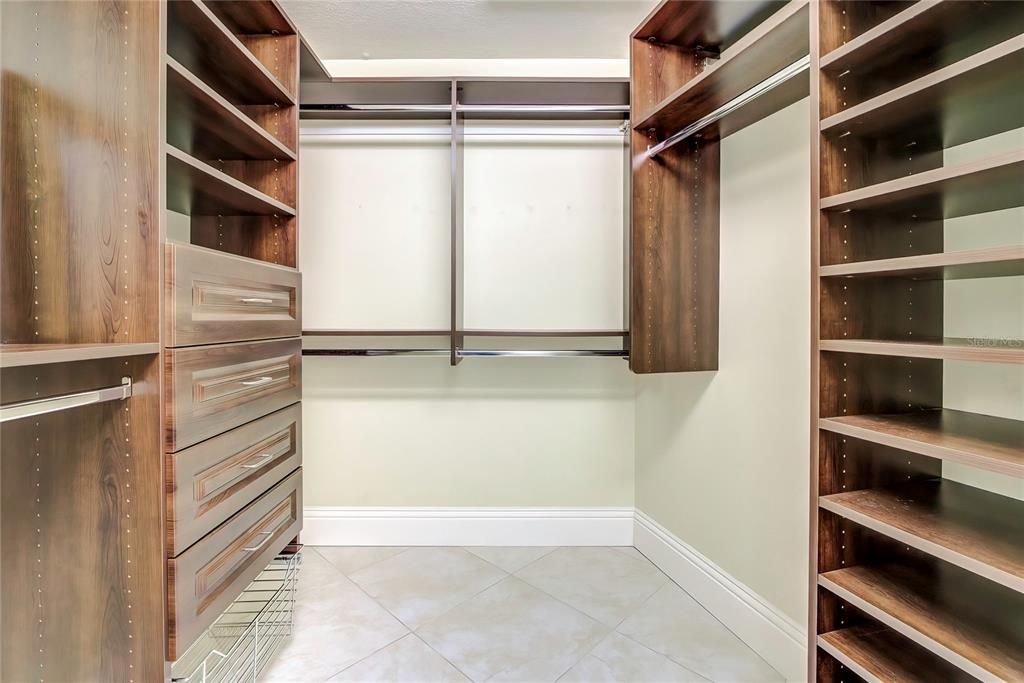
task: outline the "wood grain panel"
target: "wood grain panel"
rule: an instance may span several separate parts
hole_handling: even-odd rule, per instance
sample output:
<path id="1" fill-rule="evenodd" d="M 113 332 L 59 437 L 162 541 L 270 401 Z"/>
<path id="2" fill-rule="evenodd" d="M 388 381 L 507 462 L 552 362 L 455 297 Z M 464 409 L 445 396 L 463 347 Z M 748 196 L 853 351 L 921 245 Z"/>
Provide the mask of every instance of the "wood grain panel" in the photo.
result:
<path id="1" fill-rule="evenodd" d="M 250 258 L 293 268 L 297 267 L 297 221 L 296 217 L 276 216 L 193 216 L 191 223 L 191 239 L 194 244 Z"/>
<path id="2" fill-rule="evenodd" d="M 225 342 L 299 336 L 301 332 L 301 275 L 295 270 L 181 243 L 169 243 L 166 247 L 166 283 L 165 342 L 167 346 L 184 346 Z"/>
<path id="3" fill-rule="evenodd" d="M 301 398 L 301 339 L 216 345 L 169 350 L 165 352 L 165 444 L 168 451 L 177 451 L 296 402 Z"/>
<path id="4" fill-rule="evenodd" d="M 124 3 L 93 0 L 78 2 L 6 2 L 0 5 L 2 36 L 2 196 L 0 323 L 3 343 L 124 343 L 158 341 L 158 286 L 151 274 L 159 271 L 158 189 L 159 138 L 159 6 L 155 3 Z"/>
<path id="5" fill-rule="evenodd" d="M 885 626 L 863 625 L 829 632 L 819 636 L 817 640 L 819 646 L 869 683 L 934 683 L 941 681 L 948 683 L 971 683 L 976 679 L 909 641 Z"/>
<path id="6" fill-rule="evenodd" d="M 175 557 L 301 465 L 301 406 L 296 404 L 166 457 L 167 517 L 167 556 Z"/>
<path id="7" fill-rule="evenodd" d="M 167 560 L 168 657 L 175 660 L 224 610 L 266 566 L 273 557 L 298 534 L 302 525 L 302 473 L 299 469 L 178 557 Z"/>

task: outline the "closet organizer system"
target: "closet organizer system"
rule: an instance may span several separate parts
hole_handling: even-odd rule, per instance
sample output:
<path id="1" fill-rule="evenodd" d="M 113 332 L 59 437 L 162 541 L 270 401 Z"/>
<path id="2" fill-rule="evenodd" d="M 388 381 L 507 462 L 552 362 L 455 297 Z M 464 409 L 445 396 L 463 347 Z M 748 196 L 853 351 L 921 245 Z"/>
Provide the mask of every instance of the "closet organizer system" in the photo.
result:
<path id="1" fill-rule="evenodd" d="M 2 2 L 3 213 L 0 378 L 2 437 L 1 678 L 6 681 L 69 681 L 252 680 L 289 627 L 301 518 L 300 338 L 300 276 L 296 268 L 296 215 L 298 39 L 295 29 L 272 1 L 75 2 Z"/>
<path id="2" fill-rule="evenodd" d="M 437 284 L 449 288 L 449 323 L 447 329 L 304 329 L 304 337 L 350 337 L 341 344 L 322 341 L 304 348 L 303 354 L 321 356 L 447 356 L 453 366 L 466 357 L 558 357 L 562 356 L 627 357 L 629 337 L 626 320 L 620 329 L 560 329 L 554 330 L 470 329 L 463 323 L 465 257 L 464 242 L 464 155 L 467 121 L 494 120 L 509 121 L 625 121 L 629 112 L 629 84 L 626 78 L 589 79 L 541 78 L 332 78 L 308 45 L 302 43 L 302 65 L 301 118 L 305 120 L 364 120 L 448 122 L 450 142 L 450 282 Z M 515 340 L 520 348 L 473 348 L 472 340 L 500 339 Z M 445 339 L 448 343 L 430 348 L 402 348 L 405 341 L 426 338 Z M 361 339 L 386 338 L 397 341 L 388 347 L 360 348 Z M 606 340 L 607 348 L 593 348 L 591 344 L 571 343 L 583 339 Z M 629 160 L 623 145 L 623 165 Z M 521 348 L 532 345 L 545 348 Z"/>

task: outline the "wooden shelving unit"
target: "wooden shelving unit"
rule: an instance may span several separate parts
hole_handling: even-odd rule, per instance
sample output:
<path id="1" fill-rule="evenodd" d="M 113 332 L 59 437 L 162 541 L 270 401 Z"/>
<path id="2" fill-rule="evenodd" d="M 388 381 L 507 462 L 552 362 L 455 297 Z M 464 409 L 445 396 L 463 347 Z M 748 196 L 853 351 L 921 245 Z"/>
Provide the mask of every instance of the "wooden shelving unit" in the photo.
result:
<path id="1" fill-rule="evenodd" d="M 281 215 L 291 217 L 295 216 L 295 209 L 240 181 L 196 158 L 171 146 L 167 146 L 168 209 L 191 216 L 248 215 L 266 216 Z"/>
<path id="2" fill-rule="evenodd" d="M 955 317 L 961 299 L 944 296 L 960 280 L 1020 278 L 1024 273 L 1024 244 L 978 244 L 976 248 L 948 249 L 945 221 L 1024 206 L 1024 149 L 1000 147 L 998 153 L 950 154 L 950 149 L 1024 126 L 1024 3 L 949 2 L 942 0 L 873 3 L 824 0 L 811 4 L 812 136 L 812 373 L 811 554 L 809 679 L 823 681 L 1018 680 L 1024 672 L 1024 503 L 984 489 L 972 470 L 1024 479 L 1024 420 L 944 408 L 964 405 L 957 382 L 944 381 L 947 363 L 974 362 L 1014 365 L 1024 364 L 1024 339 L 987 337 L 958 338 L 947 334 L 946 319 Z"/>

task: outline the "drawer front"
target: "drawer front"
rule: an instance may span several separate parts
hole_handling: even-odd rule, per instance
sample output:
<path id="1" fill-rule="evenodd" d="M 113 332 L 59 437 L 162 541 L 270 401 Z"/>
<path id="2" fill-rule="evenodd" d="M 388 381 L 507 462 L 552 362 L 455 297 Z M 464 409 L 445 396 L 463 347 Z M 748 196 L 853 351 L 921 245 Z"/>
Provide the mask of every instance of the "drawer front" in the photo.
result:
<path id="1" fill-rule="evenodd" d="M 301 465 L 301 403 L 289 407 L 178 452 L 167 456 L 167 548 L 169 557 L 175 557 Z"/>
<path id="2" fill-rule="evenodd" d="M 301 335 L 301 275 L 295 270 L 185 244 L 170 243 L 166 248 L 166 260 L 167 345 L 172 347 L 260 339 L 293 337 Z"/>
<path id="3" fill-rule="evenodd" d="M 301 396 L 301 339 L 291 339 L 168 350 L 165 355 L 166 417 L 166 450 L 173 452 L 222 433 L 299 401 Z"/>
<path id="4" fill-rule="evenodd" d="M 301 526 L 302 503 L 301 468 L 179 556 L 168 560 L 168 655 L 171 660 L 177 659 L 267 565 L 273 557 L 299 533 Z"/>

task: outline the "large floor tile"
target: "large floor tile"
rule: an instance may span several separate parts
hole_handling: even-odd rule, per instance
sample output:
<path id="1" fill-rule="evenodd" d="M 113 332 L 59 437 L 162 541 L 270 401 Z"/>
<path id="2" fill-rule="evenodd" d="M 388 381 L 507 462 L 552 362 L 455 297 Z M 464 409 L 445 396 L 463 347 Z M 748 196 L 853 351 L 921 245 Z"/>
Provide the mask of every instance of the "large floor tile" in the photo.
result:
<path id="1" fill-rule="evenodd" d="M 400 554 L 372 565 L 352 574 L 351 579 L 413 630 L 430 619 L 440 615 L 500 580 L 507 575 L 502 570 L 461 548 L 412 548 Z"/>
<path id="2" fill-rule="evenodd" d="M 555 680 L 585 655 L 608 631 L 602 624 L 512 576 L 422 627 L 418 633 L 427 643 L 475 681 L 513 681 L 537 683 Z"/>
<path id="3" fill-rule="evenodd" d="M 447 661 L 430 648 L 414 634 L 410 634 L 348 668 L 329 680 L 353 683 L 467 683 L 468 679 Z"/>
<path id="4" fill-rule="evenodd" d="M 516 572 L 516 576 L 613 628 L 669 580 L 646 559 L 639 559 L 610 548 L 595 548 L 576 547 L 559 549 Z"/>
<path id="5" fill-rule="evenodd" d="M 359 547 L 337 546 L 317 546 L 316 550 L 329 562 L 338 568 L 347 576 L 378 562 L 388 559 L 405 551 L 406 547 Z"/>
<path id="6" fill-rule="evenodd" d="M 529 564 L 554 551 L 557 547 L 467 547 L 466 549 L 487 561 L 510 573 L 515 572 Z"/>
<path id="7" fill-rule="evenodd" d="M 619 632 L 711 680 L 723 683 L 764 683 L 783 680 L 782 676 L 686 593 L 672 582 L 661 589 L 619 627 Z"/>
<path id="8" fill-rule="evenodd" d="M 591 653 L 559 679 L 559 683 L 708 683 L 706 679 L 663 656 L 617 633 L 612 633 L 594 649 Z"/>

